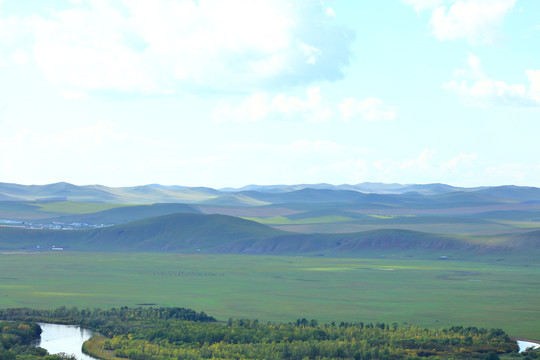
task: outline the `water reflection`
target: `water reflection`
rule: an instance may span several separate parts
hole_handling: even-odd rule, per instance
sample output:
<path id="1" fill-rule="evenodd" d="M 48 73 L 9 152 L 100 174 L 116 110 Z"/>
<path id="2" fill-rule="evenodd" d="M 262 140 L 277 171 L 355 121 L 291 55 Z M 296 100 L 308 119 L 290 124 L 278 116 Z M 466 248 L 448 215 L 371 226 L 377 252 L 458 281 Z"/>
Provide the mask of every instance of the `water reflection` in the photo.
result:
<path id="1" fill-rule="evenodd" d="M 39 324 L 43 331 L 40 340 L 37 341 L 36 345 L 46 349 L 50 354 L 64 353 L 75 356 L 78 360 L 95 360 L 94 358 L 82 353 L 82 344 L 93 335 L 92 331 L 78 326 L 49 324 L 43 323 L 39 323 Z"/>

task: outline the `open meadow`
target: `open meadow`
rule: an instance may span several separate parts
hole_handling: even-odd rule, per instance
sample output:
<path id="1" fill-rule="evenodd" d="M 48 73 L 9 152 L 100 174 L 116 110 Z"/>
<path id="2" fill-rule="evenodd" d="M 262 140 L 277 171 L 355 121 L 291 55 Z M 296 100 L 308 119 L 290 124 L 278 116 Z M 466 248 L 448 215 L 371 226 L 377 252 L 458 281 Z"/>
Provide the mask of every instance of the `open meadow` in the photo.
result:
<path id="1" fill-rule="evenodd" d="M 405 257 L 385 258 L 346 258 L 228 255 L 192 255 L 152 253 L 42 252 L 5 252 L 0 255 L 0 308 L 22 307 L 41 308 L 55 308 L 61 305 L 94 308 L 148 305 L 185 307 L 203 311 L 221 320 L 232 318 L 256 318 L 262 321 L 293 321 L 299 318 L 316 319 L 320 322 L 360 321 L 367 322 L 406 323 L 433 328 L 455 325 L 501 328 L 513 336 L 539 339 L 540 293 L 540 265 L 532 258 L 501 258 L 477 257 L 468 259 L 440 260 L 435 256 L 422 259 Z"/>

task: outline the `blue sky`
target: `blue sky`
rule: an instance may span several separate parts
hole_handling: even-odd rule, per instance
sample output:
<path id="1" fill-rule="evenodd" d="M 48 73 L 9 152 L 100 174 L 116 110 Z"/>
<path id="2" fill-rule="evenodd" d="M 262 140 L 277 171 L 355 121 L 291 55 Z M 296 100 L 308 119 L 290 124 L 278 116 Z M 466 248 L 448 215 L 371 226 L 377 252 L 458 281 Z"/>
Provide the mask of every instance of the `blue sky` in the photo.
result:
<path id="1" fill-rule="evenodd" d="M 125 186 L 153 183 L 218 187 L 252 184 L 343 183 L 377 182 L 422 183 L 440 182 L 460 186 L 498 185 L 509 184 L 540 186 L 540 4 L 539 0 L 336 0 L 332 1 L 230 0 L 54 0 L 0 0 L 0 181 L 35 185 L 63 181 L 81 185 L 94 184 Z"/>

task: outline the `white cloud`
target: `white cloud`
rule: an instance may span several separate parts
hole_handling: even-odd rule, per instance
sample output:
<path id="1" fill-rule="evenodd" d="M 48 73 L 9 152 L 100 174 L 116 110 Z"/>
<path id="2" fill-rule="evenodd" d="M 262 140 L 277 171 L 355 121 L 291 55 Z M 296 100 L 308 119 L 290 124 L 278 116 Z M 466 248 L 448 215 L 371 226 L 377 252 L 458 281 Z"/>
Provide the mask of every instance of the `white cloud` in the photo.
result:
<path id="1" fill-rule="evenodd" d="M 305 140 L 299 140 L 281 147 L 285 153 L 291 153 L 291 151 L 302 153 L 346 153 L 350 151 L 352 153 L 359 152 L 363 152 L 366 150 L 359 148 L 353 148 L 341 145 L 337 143 L 331 141 L 325 140 L 317 140 L 313 141 Z"/>
<path id="2" fill-rule="evenodd" d="M 304 43 L 299 44 L 303 52 L 306 59 L 306 64 L 315 64 L 317 61 L 318 56 L 322 55 L 322 51 L 315 47 Z"/>
<path id="3" fill-rule="evenodd" d="M 368 98 L 361 100 L 350 98 L 345 98 L 335 107 L 323 98 L 319 87 L 311 87 L 306 90 L 306 97 L 288 96 L 280 93 L 272 98 L 265 93 L 256 93 L 249 96 L 240 103 L 235 105 L 225 100 L 221 100 L 213 111 L 212 117 L 215 122 L 250 122 L 258 121 L 275 116 L 286 118 L 301 119 L 313 122 L 323 122 L 331 120 L 335 112 L 339 112 L 343 120 L 347 122 L 358 119 L 370 121 L 391 120 L 396 119 L 396 109 L 390 106 L 386 106 L 380 98 Z"/>
<path id="4" fill-rule="evenodd" d="M 335 18 L 336 17 L 336 13 L 335 12 L 331 7 L 327 7 L 326 11 L 326 15 L 332 18 Z"/>
<path id="5" fill-rule="evenodd" d="M 237 121 L 235 122 L 258 121 L 273 115 L 278 115 L 288 117 L 299 117 L 306 120 L 316 122 L 321 122 L 329 120 L 332 115 L 328 102 L 324 101 L 321 96 L 319 87 L 311 87 L 306 90 L 306 95 L 305 99 L 293 96 L 288 96 L 281 94 L 271 98 L 266 94 L 262 93 L 253 94 L 238 105 L 232 105 L 227 101 L 221 100 L 212 113 L 212 117 L 216 122 Z"/>
<path id="6" fill-rule="evenodd" d="M 20 182 L 20 178 L 26 178 L 28 182 L 49 183 L 59 181 L 65 181 L 82 184 L 95 183 L 105 184 L 112 182 L 119 186 L 134 185 L 153 182 L 157 179 L 167 177 L 167 169 L 174 165 L 180 154 L 191 154 L 184 145 L 176 141 L 172 142 L 140 136 L 124 132 L 124 129 L 109 121 L 102 120 L 91 122 L 83 126 L 77 126 L 60 131 L 53 129 L 36 129 L 35 127 L 21 128 L 19 123 L 8 124 L 4 129 L 0 122 L 0 159 L 4 170 L 5 181 Z M 40 178 L 36 179 L 36 174 L 41 174 Z M 108 176 L 115 173 L 114 177 Z"/>
<path id="7" fill-rule="evenodd" d="M 416 158 L 406 159 L 402 161 L 401 168 L 404 169 L 414 169 L 423 170 L 427 169 L 430 165 L 430 160 L 435 156 L 436 151 L 432 149 L 424 149 L 420 155 Z"/>
<path id="8" fill-rule="evenodd" d="M 367 175 L 369 171 L 369 165 L 365 159 L 349 158 L 333 163 L 328 166 L 331 171 L 335 173 L 339 174 L 344 178 L 351 178 L 355 180 L 349 181 L 349 183 L 358 183 L 367 178 L 366 174 Z"/>
<path id="9" fill-rule="evenodd" d="M 531 180 L 536 179 L 540 179 L 540 172 L 534 166 L 518 163 L 505 163 L 494 167 L 487 167 L 484 171 L 486 179 L 493 178 L 498 180 L 500 184 L 529 185 L 531 184 Z"/>
<path id="10" fill-rule="evenodd" d="M 0 152 L 11 153 L 7 149 L 31 157 L 33 153 L 36 156 L 46 156 L 42 153 L 36 154 L 35 148 L 45 148 L 50 150 L 47 156 L 57 159 L 68 158 L 85 153 L 90 148 L 112 154 L 118 152 L 126 146 L 147 147 L 169 149 L 178 148 L 180 144 L 140 136 L 124 132 L 113 122 L 105 120 L 98 120 L 89 125 L 70 128 L 60 131 L 51 131 L 44 134 L 39 130 L 31 128 L 17 128 L 17 123 L 6 121 L 9 126 L 0 138 Z M 68 153 L 65 149 L 72 149 Z"/>
<path id="11" fill-rule="evenodd" d="M 437 7 L 443 3 L 443 0 L 401 0 L 406 4 L 414 7 L 415 11 L 418 13 L 421 11 L 428 9 L 433 9 Z"/>
<path id="12" fill-rule="evenodd" d="M 359 118 L 363 120 L 373 121 L 386 120 L 394 120 L 396 117 L 396 109 L 393 107 L 386 106 L 380 98 L 367 98 L 363 100 L 359 100 L 352 98 L 345 98 L 339 105 L 339 109 L 342 115 L 343 121 L 351 121 L 352 119 Z"/>
<path id="13" fill-rule="evenodd" d="M 376 177 L 378 177 L 385 181 L 396 181 L 397 178 L 402 178 L 399 182 L 404 182 L 407 177 L 417 176 L 419 171 L 422 171 L 422 173 L 426 178 L 430 176 L 435 178 L 434 174 L 435 168 L 432 161 L 436 154 L 436 150 L 426 148 L 416 157 L 399 160 L 399 156 L 393 159 L 387 158 L 372 161 L 372 165 L 378 172 Z"/>
<path id="14" fill-rule="evenodd" d="M 313 0 L 290 4 L 285 0 L 230 0 L 170 0 L 108 2 L 91 0 L 74 1 L 69 9 L 49 10 L 50 15 L 33 15 L 29 17 L 0 17 L 0 41 L 5 44 L 10 52 L 24 51 L 30 54 L 49 80 L 60 87 L 75 91 L 91 91 L 110 90 L 141 93 L 145 94 L 215 90 L 231 92 L 276 88 L 309 83 L 316 80 L 334 80 L 343 77 L 342 68 L 349 63 L 351 32 L 328 20 L 334 11 Z"/>
<path id="15" fill-rule="evenodd" d="M 257 93 L 251 95 L 238 106 L 234 107 L 224 100 L 220 101 L 212 114 L 212 118 L 217 122 L 225 122 L 229 121 L 240 122 L 254 122 L 265 118 L 270 110 L 270 104 L 268 95 L 261 93 Z"/>
<path id="16" fill-rule="evenodd" d="M 387 158 L 372 161 L 373 171 L 369 174 L 371 178 L 380 179 L 377 181 L 406 183 L 431 182 L 444 182 L 454 184 L 474 184 L 478 182 L 478 179 L 484 177 L 485 170 L 481 162 L 478 161 L 478 154 L 473 154 L 461 153 L 456 155 L 449 159 L 438 159 L 438 152 L 434 149 L 425 148 L 417 157 L 404 157 L 397 156 L 391 159 Z"/>
<path id="17" fill-rule="evenodd" d="M 458 1 L 452 4 L 450 7 L 442 6 L 434 10 L 430 23 L 432 27 L 433 33 L 439 40 L 454 40 L 458 38 L 464 38 L 472 42 L 491 43 L 495 40 L 498 26 L 503 20 L 506 13 L 513 9 L 514 5 L 517 0 L 471 0 L 467 1 Z"/>
<path id="18" fill-rule="evenodd" d="M 113 142 L 122 140 L 126 138 L 125 134 L 117 132 L 114 128 L 114 124 L 108 121 L 100 120 L 94 125 L 85 127 L 66 130 L 60 133 L 48 135 L 39 135 L 31 140 L 46 147 L 59 147 L 64 148 L 74 146 L 79 149 L 84 148 L 99 148 L 103 146 L 104 142 Z"/>
<path id="19" fill-rule="evenodd" d="M 61 95 L 68 99 L 72 99 L 77 100 L 84 99 L 88 98 L 88 94 L 86 92 L 82 91 L 75 90 L 69 89 L 61 89 L 60 92 Z"/>
<path id="20" fill-rule="evenodd" d="M 540 70 L 527 70 L 526 73 L 531 83 L 530 86 L 530 97 L 535 101 L 540 104 Z"/>
<path id="21" fill-rule="evenodd" d="M 240 149 L 243 151 L 258 151 L 272 153 L 277 153 L 285 155 L 293 153 L 315 153 L 319 154 L 344 153 L 353 149 L 328 140 L 308 140 L 302 139 L 286 144 L 262 143 L 264 142 L 235 144 L 231 146 L 236 149 Z"/>
<path id="22" fill-rule="evenodd" d="M 329 120 L 333 113 L 328 102 L 322 99 L 319 87 L 311 87 L 306 90 L 306 99 L 304 100 L 297 97 L 280 94 L 272 99 L 272 107 L 276 112 L 284 114 L 288 116 L 294 116 L 294 114 L 299 113 L 306 120 L 317 122 L 323 122 Z"/>
<path id="23" fill-rule="evenodd" d="M 503 21 L 506 14 L 512 10 L 517 0 L 406 0 L 402 0 L 407 4 L 413 6 L 417 13 L 423 10 L 431 10 L 430 28 L 434 36 L 441 41 L 461 39 L 465 39 L 472 43 L 492 43 L 496 40 L 499 26 Z"/>
<path id="24" fill-rule="evenodd" d="M 243 163 L 249 163 L 250 178 L 253 183 L 308 183 L 318 182 L 341 183 L 356 183 L 362 180 L 361 176 L 366 172 L 367 167 L 365 158 L 369 151 L 361 147 L 345 145 L 328 140 L 316 140 L 302 139 L 287 143 L 266 143 L 262 142 L 235 144 L 228 145 L 224 151 L 235 158 L 241 158 Z M 228 163 L 223 166 L 232 166 Z M 230 169 L 225 173 L 231 173 Z"/>
<path id="25" fill-rule="evenodd" d="M 509 84 L 504 81 L 496 80 L 492 79 L 483 73 L 481 66 L 480 59 L 474 55 L 470 54 L 468 59 L 469 69 L 459 69 L 454 72 L 455 79 L 443 84 L 443 88 L 460 96 L 473 105 L 483 106 L 492 105 L 517 106 L 536 106 L 540 105 L 540 70 L 527 70 L 526 73 L 530 82 L 529 88 L 522 84 Z"/>
<path id="26" fill-rule="evenodd" d="M 471 165 L 477 160 L 478 156 L 477 154 L 464 154 L 462 153 L 457 156 L 445 162 L 441 163 L 441 168 L 444 169 L 454 171 L 461 166 L 469 166 Z"/>

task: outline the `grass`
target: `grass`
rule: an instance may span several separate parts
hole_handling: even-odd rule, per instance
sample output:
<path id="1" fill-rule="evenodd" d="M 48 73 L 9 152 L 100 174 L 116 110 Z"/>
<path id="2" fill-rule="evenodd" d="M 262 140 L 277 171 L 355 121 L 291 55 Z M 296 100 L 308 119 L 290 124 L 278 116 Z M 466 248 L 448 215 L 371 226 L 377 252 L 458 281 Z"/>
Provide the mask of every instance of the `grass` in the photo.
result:
<path id="1" fill-rule="evenodd" d="M 234 255 L 183 255 L 179 254 L 62 252 L 0 255 L 0 308 L 16 307 L 51 308 L 59 306 L 98 307 L 105 308 L 153 303 L 157 306 L 181 306 L 204 311 L 222 320 L 229 318 L 257 318 L 263 321 L 292 321 L 298 318 L 317 319 L 321 322 L 338 321 L 391 322 L 406 323 L 435 328 L 454 325 L 468 325 L 502 328 L 513 336 L 540 339 L 540 330 L 537 319 L 540 315 L 540 266 L 534 258 L 498 259 L 481 258 L 444 261 L 408 258 L 368 258 L 358 259 L 314 257 L 285 257 Z"/>

